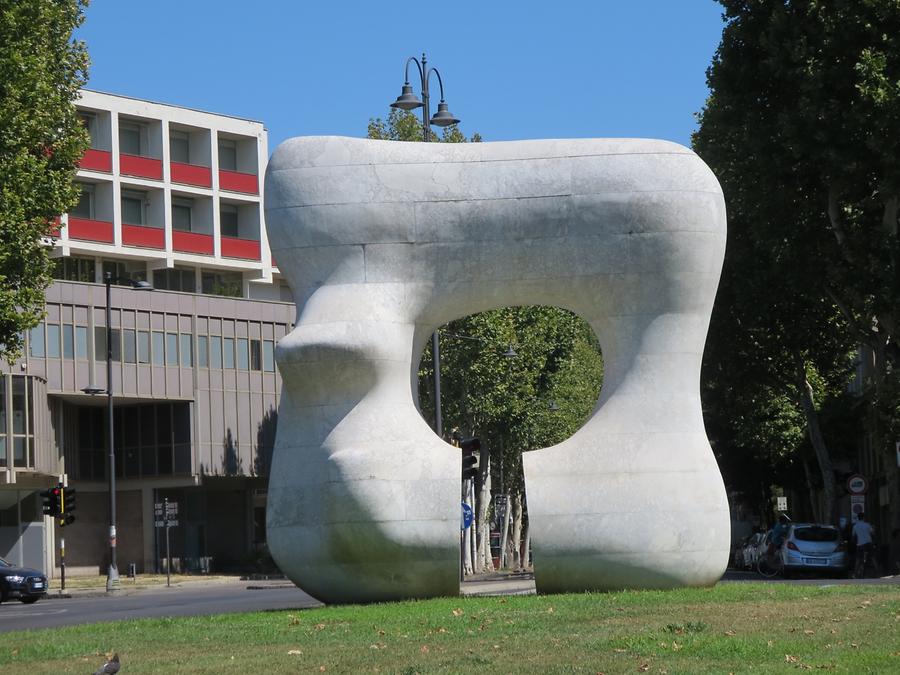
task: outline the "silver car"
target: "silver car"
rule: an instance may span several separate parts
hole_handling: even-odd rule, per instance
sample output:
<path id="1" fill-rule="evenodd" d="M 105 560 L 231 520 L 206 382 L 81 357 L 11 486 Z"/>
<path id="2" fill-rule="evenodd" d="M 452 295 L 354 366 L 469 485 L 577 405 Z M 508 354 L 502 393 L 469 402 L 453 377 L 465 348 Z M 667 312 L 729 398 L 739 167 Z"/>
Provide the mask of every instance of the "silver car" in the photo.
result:
<path id="1" fill-rule="evenodd" d="M 845 573 L 848 568 L 848 560 L 845 543 L 842 539 L 839 529 L 831 525 L 811 523 L 795 523 L 790 525 L 782 547 L 779 551 L 784 564 L 785 571 L 808 571 L 817 570 L 834 573 Z"/>

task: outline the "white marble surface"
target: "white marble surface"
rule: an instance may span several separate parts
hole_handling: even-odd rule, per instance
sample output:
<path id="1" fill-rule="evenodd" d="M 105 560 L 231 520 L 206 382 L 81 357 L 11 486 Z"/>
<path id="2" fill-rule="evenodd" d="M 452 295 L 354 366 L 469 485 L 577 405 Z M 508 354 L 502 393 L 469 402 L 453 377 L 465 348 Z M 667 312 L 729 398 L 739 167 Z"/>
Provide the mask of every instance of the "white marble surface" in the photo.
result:
<path id="1" fill-rule="evenodd" d="M 591 418 L 574 436 L 559 445 L 526 453 L 524 460 L 537 588 L 540 592 L 714 584 L 726 567 L 730 540 L 728 506 L 723 484 L 705 434 L 698 395 L 701 356 L 725 248 L 725 210 L 719 185 L 705 164 L 688 149 L 669 142 L 633 139 L 552 140 L 469 144 L 420 144 L 333 137 L 288 139 L 269 161 L 265 184 L 266 221 L 273 253 L 299 301 L 297 327 L 279 343 L 276 356 L 285 383 L 268 497 L 268 542 L 281 569 L 304 590 L 329 603 L 457 594 L 460 453 L 436 437 L 416 410 L 416 365 L 431 332 L 447 321 L 496 307 L 542 303 L 571 309 L 589 321 L 601 341 L 606 369 L 600 400 Z"/>

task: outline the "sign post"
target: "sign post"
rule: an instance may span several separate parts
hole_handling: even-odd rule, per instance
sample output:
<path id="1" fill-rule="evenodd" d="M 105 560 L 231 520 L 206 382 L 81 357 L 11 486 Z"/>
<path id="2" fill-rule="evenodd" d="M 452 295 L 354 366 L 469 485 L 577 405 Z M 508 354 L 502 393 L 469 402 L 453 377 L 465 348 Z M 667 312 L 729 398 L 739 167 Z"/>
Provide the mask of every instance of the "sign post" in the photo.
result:
<path id="1" fill-rule="evenodd" d="M 170 587 L 171 561 L 169 528 L 178 526 L 179 523 L 177 519 L 178 511 L 178 502 L 170 502 L 166 497 L 163 502 L 154 504 L 155 527 L 161 527 L 165 528 L 165 544 L 167 587 Z"/>

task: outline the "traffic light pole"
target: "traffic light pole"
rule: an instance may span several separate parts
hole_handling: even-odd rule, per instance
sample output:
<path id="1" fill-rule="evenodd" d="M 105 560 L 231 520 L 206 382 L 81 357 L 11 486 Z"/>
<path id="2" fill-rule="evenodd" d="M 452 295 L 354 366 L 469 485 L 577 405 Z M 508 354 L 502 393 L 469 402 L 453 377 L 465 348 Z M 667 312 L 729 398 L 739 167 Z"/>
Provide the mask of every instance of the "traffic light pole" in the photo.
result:
<path id="1" fill-rule="evenodd" d="M 65 540 L 64 536 L 60 536 L 60 567 L 61 593 L 65 591 L 66 574 L 65 555 Z"/>

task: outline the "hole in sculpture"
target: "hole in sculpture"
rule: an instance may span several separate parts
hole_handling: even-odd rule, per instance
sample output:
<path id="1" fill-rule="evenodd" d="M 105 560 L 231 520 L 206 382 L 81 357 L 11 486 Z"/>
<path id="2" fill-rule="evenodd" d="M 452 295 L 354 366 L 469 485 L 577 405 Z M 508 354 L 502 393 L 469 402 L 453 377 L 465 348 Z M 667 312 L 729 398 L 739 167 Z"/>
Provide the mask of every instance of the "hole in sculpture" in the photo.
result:
<path id="1" fill-rule="evenodd" d="M 480 440 L 474 479 L 463 481 L 463 493 L 475 521 L 465 531 L 462 548 L 464 574 L 478 574 L 498 569 L 531 570 L 527 515 L 521 453 L 560 443 L 572 435 L 587 421 L 598 400 L 603 376 L 603 364 L 599 341 L 588 323 L 570 311 L 548 306 L 507 307 L 476 314 L 450 322 L 439 329 L 441 365 L 441 407 L 444 439 L 456 443 L 475 436 Z M 430 339 L 419 363 L 419 403 L 423 417 L 433 428 L 435 419 L 432 354 Z"/>

